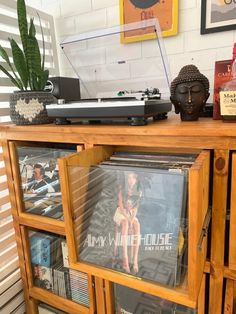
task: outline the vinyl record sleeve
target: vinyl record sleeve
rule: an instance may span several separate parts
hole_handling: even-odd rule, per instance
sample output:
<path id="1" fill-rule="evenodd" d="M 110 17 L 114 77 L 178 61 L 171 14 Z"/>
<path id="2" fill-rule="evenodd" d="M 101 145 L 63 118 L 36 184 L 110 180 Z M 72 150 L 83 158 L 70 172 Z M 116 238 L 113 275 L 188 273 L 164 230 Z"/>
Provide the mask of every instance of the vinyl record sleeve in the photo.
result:
<path id="1" fill-rule="evenodd" d="M 179 253 L 178 248 L 182 214 L 186 207 L 186 172 L 171 172 L 167 170 L 130 167 L 115 167 L 107 165 L 100 165 L 100 172 L 106 172 L 112 180 L 107 184 L 100 181 L 100 187 L 97 193 L 97 202 L 88 207 L 84 207 L 80 226 L 75 226 L 75 235 L 79 260 L 123 272 L 130 273 L 138 277 L 173 286 L 178 284 L 177 274 L 180 266 L 178 262 Z M 127 228 L 124 227 L 124 212 L 119 210 L 119 194 L 122 194 L 128 222 L 125 222 Z M 134 175 L 137 180 L 132 189 L 132 195 L 127 194 L 130 177 Z M 86 204 L 86 194 L 80 196 L 84 198 Z"/>
<path id="2" fill-rule="evenodd" d="M 50 147 L 37 147 L 17 146 L 17 152 L 19 164 L 19 170 L 24 207 L 24 211 L 34 214 L 53 218 L 63 220 L 63 215 L 60 184 L 59 178 L 58 159 L 59 158 L 74 152 L 74 150 L 49 148 Z"/>

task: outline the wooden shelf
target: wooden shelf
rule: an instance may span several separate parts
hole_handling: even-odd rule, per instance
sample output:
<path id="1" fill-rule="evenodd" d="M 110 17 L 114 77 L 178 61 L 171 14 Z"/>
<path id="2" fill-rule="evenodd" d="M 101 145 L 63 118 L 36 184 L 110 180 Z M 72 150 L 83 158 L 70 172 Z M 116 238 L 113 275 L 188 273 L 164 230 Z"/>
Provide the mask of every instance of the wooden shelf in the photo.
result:
<path id="1" fill-rule="evenodd" d="M 179 147 L 217 149 L 236 149 L 236 123 L 225 123 L 219 120 L 213 120 L 209 118 L 201 118 L 197 121 L 187 122 L 182 122 L 178 115 L 170 115 L 167 120 L 152 122 L 145 126 L 133 126 L 115 124 L 94 126 L 95 125 L 77 125 L 57 126 L 53 124 L 45 125 L 19 126 L 12 124 L 7 124 L 1 125 L 0 130 L 5 133 L 8 140 L 32 141 L 35 142 L 39 141 L 52 142 L 75 143 L 88 145 L 95 144 L 122 145 L 140 145 L 141 142 L 143 146 Z"/>
<path id="2" fill-rule="evenodd" d="M 20 213 L 18 217 L 18 220 L 19 224 L 24 225 L 29 227 L 46 231 L 54 233 L 65 236 L 66 235 L 65 230 L 64 221 L 57 220 L 52 218 L 43 217 L 43 216 L 26 213 Z"/>
<path id="3" fill-rule="evenodd" d="M 183 284 L 176 288 L 173 288 L 156 284 L 155 282 L 148 281 L 133 277 L 132 275 L 121 273 L 117 271 L 112 270 L 108 270 L 102 267 L 96 266 L 95 268 L 93 265 L 82 263 L 74 263 L 69 266 L 72 268 L 84 272 L 89 273 L 94 276 L 100 277 L 106 280 L 110 280 L 113 282 L 123 285 L 125 285 L 131 288 L 135 288 L 141 291 L 149 293 L 173 302 L 179 303 L 196 309 L 197 301 L 191 300 L 189 297 L 187 289 L 186 280 L 184 280 Z"/>
<path id="4" fill-rule="evenodd" d="M 91 313 L 89 308 L 86 307 L 69 300 L 56 295 L 46 290 L 36 287 L 32 287 L 29 292 L 30 296 L 31 297 L 44 303 L 46 303 L 61 310 L 71 314 L 76 314 L 80 313 L 83 314 L 87 314 Z"/>

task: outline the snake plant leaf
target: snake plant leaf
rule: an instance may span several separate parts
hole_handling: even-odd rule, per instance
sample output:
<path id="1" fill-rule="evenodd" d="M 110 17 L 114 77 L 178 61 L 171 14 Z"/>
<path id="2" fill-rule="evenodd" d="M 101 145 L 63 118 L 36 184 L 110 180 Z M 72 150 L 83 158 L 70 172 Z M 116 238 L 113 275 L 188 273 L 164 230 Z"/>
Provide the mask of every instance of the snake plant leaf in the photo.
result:
<path id="1" fill-rule="evenodd" d="M 17 71 L 20 77 L 22 82 L 25 89 L 27 89 L 28 83 L 28 73 L 27 66 L 26 62 L 25 57 L 22 51 L 14 39 L 11 39 L 10 42 L 12 51 L 13 59 L 14 64 Z"/>
<path id="2" fill-rule="evenodd" d="M 4 48 L 0 45 L 0 56 L 6 61 L 9 66 L 10 66 L 10 61 L 8 56 Z"/>
<path id="3" fill-rule="evenodd" d="M 7 63 L 10 68 L 14 74 L 15 76 L 15 73 L 9 58 L 4 48 L 0 45 L 0 55 Z"/>
<path id="4" fill-rule="evenodd" d="M 46 85 L 49 75 L 49 70 L 47 69 L 43 71 L 43 79 L 42 84 L 42 88 L 43 90 Z"/>
<path id="5" fill-rule="evenodd" d="M 23 86 L 21 82 L 19 80 L 19 82 L 4 68 L 1 64 L 0 66 L 0 70 L 7 75 L 15 86 L 16 86 L 21 90 L 23 90 Z"/>
<path id="6" fill-rule="evenodd" d="M 42 70 L 41 73 L 39 82 L 40 86 L 40 90 L 43 90 L 47 82 L 49 74 L 49 70 L 47 68 L 46 70 Z"/>
<path id="7" fill-rule="evenodd" d="M 32 80 L 33 90 L 37 90 L 36 91 L 40 90 L 40 86 L 38 80 L 37 74 L 33 72 L 31 74 Z"/>
<path id="8" fill-rule="evenodd" d="M 27 17 L 25 1 L 23 0 L 17 0 L 17 7 L 18 23 L 21 39 L 23 47 L 24 53 L 27 59 L 27 50 L 28 28 Z"/>
<path id="9" fill-rule="evenodd" d="M 42 70 L 44 70 L 45 58 L 45 43 L 43 29 L 40 16 L 37 11 L 37 15 L 39 19 L 40 26 L 42 37 L 43 48 L 42 61 L 42 67 L 41 65 Z M 46 86 L 46 81 L 45 84 Z"/>
<path id="10" fill-rule="evenodd" d="M 17 85 L 16 85 L 17 87 L 22 86 L 22 90 L 23 89 L 23 85 L 15 72 L 15 71 L 6 52 L 4 48 L 0 45 L 0 55 L 6 62 L 10 68 L 13 73 L 15 77 L 14 81 L 17 81 Z M 12 76 L 12 74 L 11 76 L 9 72 L 10 77 L 9 75 L 10 79 Z M 6 68 L 5 71 L 7 71 Z"/>
<path id="11" fill-rule="evenodd" d="M 39 63 L 36 62 L 36 65 L 34 61 L 36 55 L 40 54 L 40 50 L 39 52 L 37 51 L 36 38 L 35 39 L 36 34 L 36 30 L 34 25 L 33 18 L 31 18 L 30 21 L 29 33 L 28 40 L 28 44 L 30 45 L 28 57 L 29 57 L 28 62 L 32 86 L 31 89 L 34 90 L 40 90 L 39 87 L 38 79 L 37 75 L 38 71 L 40 71 Z M 36 51 L 36 54 L 33 53 Z"/>
<path id="12" fill-rule="evenodd" d="M 35 74 L 37 78 L 38 76 L 41 72 L 41 57 L 39 48 L 37 40 L 35 37 L 28 37 L 28 65 L 29 73 L 33 80 L 34 90 L 39 82 L 35 83 Z M 34 72 L 34 77 L 32 77 L 32 76 Z"/>
<path id="13" fill-rule="evenodd" d="M 23 48 L 22 50 L 15 40 L 9 39 L 11 46 L 12 54 L 13 58 L 13 62 L 11 63 L 10 59 L 5 49 L 0 45 L 0 55 L 9 67 L 10 71 L 8 72 L 4 66 L 1 66 L 1 70 L 10 78 L 14 85 L 15 85 L 22 90 L 27 89 L 28 84 L 31 90 L 43 90 L 46 84 L 48 76 L 48 71 L 44 71 L 45 53 L 45 45 L 42 25 L 39 17 L 43 43 L 43 49 L 42 58 L 41 56 L 38 42 L 36 38 L 36 31 L 33 19 L 31 17 L 29 26 L 28 28 L 25 0 L 17 0 L 17 9 L 18 25 L 20 33 L 21 41 Z"/>
<path id="14" fill-rule="evenodd" d="M 29 35 L 31 37 L 35 37 L 36 35 L 36 30 L 34 25 L 33 18 L 30 19 Z"/>
<path id="15" fill-rule="evenodd" d="M 32 78 L 29 72 L 29 78 L 28 76 L 30 90 L 34 90 L 33 85 Z"/>
<path id="16" fill-rule="evenodd" d="M 37 80 L 39 88 L 40 90 L 42 79 L 42 69 L 40 73 L 39 72 L 37 76 Z"/>

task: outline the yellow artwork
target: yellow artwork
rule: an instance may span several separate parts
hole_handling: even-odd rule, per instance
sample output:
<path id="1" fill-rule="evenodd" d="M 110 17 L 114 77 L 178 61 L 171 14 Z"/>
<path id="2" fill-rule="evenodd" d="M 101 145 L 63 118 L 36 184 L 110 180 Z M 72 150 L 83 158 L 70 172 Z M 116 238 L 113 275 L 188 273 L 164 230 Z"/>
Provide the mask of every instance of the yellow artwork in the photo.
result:
<path id="1" fill-rule="evenodd" d="M 121 24 L 127 24 L 135 22 L 139 22 L 144 20 L 156 18 L 158 19 L 163 37 L 172 36 L 177 34 L 178 28 L 178 0 L 120 0 L 120 20 Z M 123 34 L 121 40 L 123 43 L 127 43 L 132 42 L 157 38 L 152 28 L 146 28 L 131 33 L 127 33 Z"/>

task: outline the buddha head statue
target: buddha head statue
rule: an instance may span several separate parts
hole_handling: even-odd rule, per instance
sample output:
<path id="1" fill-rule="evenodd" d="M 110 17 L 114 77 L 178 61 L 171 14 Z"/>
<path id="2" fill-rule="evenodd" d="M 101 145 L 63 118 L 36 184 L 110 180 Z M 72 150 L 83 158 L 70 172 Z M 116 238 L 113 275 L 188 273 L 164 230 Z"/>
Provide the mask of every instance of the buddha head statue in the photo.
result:
<path id="1" fill-rule="evenodd" d="M 175 113 L 180 113 L 182 121 L 194 121 L 198 120 L 200 112 L 205 105 L 207 100 L 209 96 L 209 81 L 198 69 L 195 65 L 185 65 L 180 71 L 178 75 L 171 83 L 171 96 L 170 98 L 175 108 Z"/>

